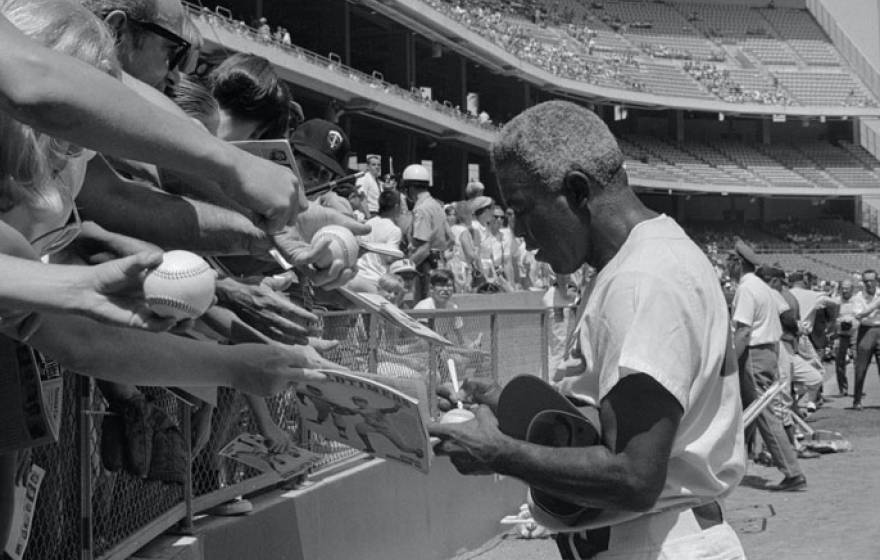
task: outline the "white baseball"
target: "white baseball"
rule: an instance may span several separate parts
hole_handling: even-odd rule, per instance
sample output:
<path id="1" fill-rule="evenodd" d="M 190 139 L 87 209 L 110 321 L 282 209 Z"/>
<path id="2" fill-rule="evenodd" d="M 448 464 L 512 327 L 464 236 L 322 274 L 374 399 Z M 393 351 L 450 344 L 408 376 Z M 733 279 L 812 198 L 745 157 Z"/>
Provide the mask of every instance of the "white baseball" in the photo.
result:
<path id="1" fill-rule="evenodd" d="M 355 266 L 359 255 L 360 246 L 356 238 L 347 228 L 336 225 L 329 225 L 323 227 L 316 232 L 312 239 L 311 244 L 314 246 L 321 242 L 326 238 L 330 238 L 329 249 L 329 254 L 326 252 L 320 256 L 318 260 L 314 263 L 315 268 L 321 269 L 329 267 L 333 261 L 338 259 L 343 261 L 345 268 L 350 268 Z"/>
<path id="2" fill-rule="evenodd" d="M 446 412 L 441 418 L 439 423 L 457 423 L 466 422 L 474 419 L 475 417 L 474 413 L 469 410 L 465 409 L 454 408 Z"/>
<path id="3" fill-rule="evenodd" d="M 157 315 L 174 318 L 179 320 L 200 317 L 214 302 L 216 273 L 202 257 L 187 251 L 175 250 L 164 253 L 162 264 L 148 274 L 145 279 L 143 289 L 147 304 Z"/>

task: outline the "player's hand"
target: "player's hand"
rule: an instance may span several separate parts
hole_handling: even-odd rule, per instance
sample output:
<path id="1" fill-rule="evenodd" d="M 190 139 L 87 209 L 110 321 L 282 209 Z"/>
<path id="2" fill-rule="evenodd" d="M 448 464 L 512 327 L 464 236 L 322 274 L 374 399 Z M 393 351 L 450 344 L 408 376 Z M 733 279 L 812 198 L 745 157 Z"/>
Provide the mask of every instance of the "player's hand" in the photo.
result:
<path id="1" fill-rule="evenodd" d="M 428 425 L 429 435 L 441 439 L 434 447 L 435 454 L 448 456 L 458 471 L 463 474 L 489 474 L 497 471 L 493 467 L 508 437 L 499 431 L 497 419 L 490 408 L 485 405 L 478 405 L 470 409 L 476 414 L 474 420 L 458 423 L 445 423 L 433 422 Z"/>
<path id="2" fill-rule="evenodd" d="M 497 405 L 501 390 L 500 385 L 490 379 L 476 378 L 469 378 L 464 380 L 457 394 L 450 383 L 444 383 L 437 388 L 438 402 L 438 408 L 442 411 L 447 411 L 456 407 L 459 402 L 466 404 L 482 404 L 487 406 L 493 411 L 497 410 Z"/>
<path id="3" fill-rule="evenodd" d="M 146 252 L 120 259 L 112 260 L 92 267 L 77 267 L 74 281 L 70 284 L 78 295 L 74 300 L 78 312 L 97 321 L 112 324 L 155 331 L 167 331 L 176 325 L 177 321 L 171 318 L 164 318 L 157 315 L 147 307 L 143 293 L 143 283 L 147 274 L 162 263 L 163 254 Z"/>
<path id="4" fill-rule="evenodd" d="M 290 169 L 273 162 L 256 157 L 241 150 L 235 149 L 230 151 L 235 171 L 232 180 L 221 183 L 224 190 L 238 202 L 260 215 L 263 220 L 262 227 L 269 233 L 280 231 L 295 221 L 298 214 L 309 207 L 300 182 Z"/>
<path id="5" fill-rule="evenodd" d="M 234 312 L 246 323 L 272 339 L 287 344 L 307 344 L 311 323 L 318 321 L 316 316 L 291 302 L 284 296 L 262 284 L 245 284 L 230 278 L 217 281 L 216 288 L 220 302 Z"/>

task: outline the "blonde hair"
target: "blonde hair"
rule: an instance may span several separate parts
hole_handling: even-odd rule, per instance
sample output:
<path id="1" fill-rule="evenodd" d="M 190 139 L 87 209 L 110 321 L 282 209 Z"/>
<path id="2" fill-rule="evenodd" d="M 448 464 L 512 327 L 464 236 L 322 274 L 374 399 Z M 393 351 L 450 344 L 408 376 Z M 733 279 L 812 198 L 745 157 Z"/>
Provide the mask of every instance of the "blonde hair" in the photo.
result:
<path id="1" fill-rule="evenodd" d="M 103 22 L 77 3 L 66 0 L 0 0 L 0 12 L 24 34 L 47 47 L 74 57 L 114 76 L 119 76 L 119 67 L 116 59 L 113 36 Z M 40 206 L 58 207 L 61 202 L 57 188 L 52 181 L 52 157 L 64 157 L 64 154 L 54 153 L 52 138 L 12 118 L 6 112 L 0 112 L 0 183 L 0 211 L 6 211 L 23 202 Z"/>
<path id="2" fill-rule="evenodd" d="M 380 277 L 377 283 L 378 287 L 389 292 L 396 291 L 405 292 L 405 283 L 400 277 L 394 274 L 386 273 Z"/>

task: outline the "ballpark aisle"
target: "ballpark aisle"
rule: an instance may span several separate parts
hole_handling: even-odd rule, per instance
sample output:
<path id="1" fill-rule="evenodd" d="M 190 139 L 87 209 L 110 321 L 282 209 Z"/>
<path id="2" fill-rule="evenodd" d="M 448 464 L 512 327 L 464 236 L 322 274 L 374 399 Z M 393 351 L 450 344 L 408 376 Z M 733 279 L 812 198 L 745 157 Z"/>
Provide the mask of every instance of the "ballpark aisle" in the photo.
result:
<path id="1" fill-rule="evenodd" d="M 808 480 L 808 491 L 792 493 L 773 493 L 758 489 L 765 483 L 777 483 L 782 476 L 777 469 L 749 463 L 744 482 L 727 501 L 728 518 L 740 536 L 749 560 L 810 560 L 824 558 L 838 560 L 872 560 L 880 558 L 880 475 L 880 376 L 872 365 L 865 386 L 865 410 L 861 412 L 850 410 L 851 398 L 832 399 L 809 422 L 816 429 L 829 429 L 841 432 L 853 445 L 853 453 L 831 454 L 801 462 Z M 506 527 L 499 525 L 500 534 L 476 550 L 462 552 L 451 560 L 558 560 L 558 555 L 552 541 L 546 539 L 524 540 L 506 532 Z M 837 395 L 832 363 L 826 373 L 825 394 Z"/>

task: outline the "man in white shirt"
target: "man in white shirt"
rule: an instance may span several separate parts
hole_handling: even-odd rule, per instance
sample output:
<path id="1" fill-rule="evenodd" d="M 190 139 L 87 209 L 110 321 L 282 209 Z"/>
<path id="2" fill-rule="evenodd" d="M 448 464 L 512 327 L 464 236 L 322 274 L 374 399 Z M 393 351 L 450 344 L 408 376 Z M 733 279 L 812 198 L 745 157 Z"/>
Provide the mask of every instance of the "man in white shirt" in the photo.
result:
<path id="1" fill-rule="evenodd" d="M 835 354 L 835 364 L 836 378 L 840 396 L 847 396 L 848 390 L 848 382 L 846 374 L 846 367 L 849 353 L 852 348 L 856 333 L 858 332 L 859 322 L 855 315 L 866 307 L 864 300 L 861 293 L 855 294 L 852 279 L 844 279 L 840 284 L 840 291 L 836 300 L 839 307 L 838 315 L 835 322 L 835 333 L 837 337 L 837 346 Z"/>
<path id="2" fill-rule="evenodd" d="M 728 271 L 732 280 L 739 281 L 733 303 L 734 345 L 736 349 L 740 373 L 741 394 L 743 407 L 748 407 L 759 395 L 758 390 L 764 391 L 778 379 L 779 342 L 783 333 L 779 315 L 783 311 L 772 289 L 753 273 L 760 263 L 757 254 L 744 242 L 738 241 L 728 260 Z M 796 452 L 788 438 L 781 420 L 766 408 L 758 417 L 755 422 L 767 449 L 777 467 L 786 475 L 780 483 L 765 487 L 769 490 L 780 491 L 796 491 L 806 488 L 806 479 L 799 465 Z"/>
<path id="3" fill-rule="evenodd" d="M 369 218 L 379 213 L 379 197 L 381 190 L 378 181 L 381 171 L 381 160 L 380 156 L 371 154 L 367 156 L 367 173 L 356 181 L 356 189 L 364 198 L 364 208 L 370 214 L 365 217 Z"/>
<path id="4" fill-rule="evenodd" d="M 866 374 L 872 358 L 876 359 L 879 368 L 880 366 L 880 293 L 877 289 L 878 283 L 876 270 L 868 269 L 862 273 L 862 278 L 865 288 L 862 296 L 866 304 L 866 308 L 857 312 L 855 316 L 859 323 L 859 327 L 856 342 L 856 358 L 854 376 L 853 409 L 859 411 L 863 409 L 861 401 Z"/>
<path id="5" fill-rule="evenodd" d="M 463 400 L 474 404 L 475 420 L 457 424 L 432 424 L 428 432 L 442 439 L 437 451 L 448 454 L 460 472 L 498 472 L 579 506 L 604 510 L 590 522 L 579 519 L 569 525 L 532 506 L 535 520 L 560 532 L 556 539 L 562 558 L 632 559 L 681 558 L 745 558 L 737 536 L 724 519 L 719 501 L 738 485 L 745 467 L 741 409 L 726 303 L 709 260 L 673 220 L 645 208 L 628 185 L 623 155 L 607 126 L 591 111 L 569 102 L 553 101 L 527 109 L 505 126 L 492 148 L 492 161 L 504 200 L 516 212 L 515 233 L 559 274 L 571 274 L 587 262 L 599 271 L 580 322 L 572 372 L 557 387 L 564 395 L 598 405 L 603 445 L 561 449 L 531 444 L 510 437 L 499 431 L 495 415 L 499 387 L 476 379 L 467 381 L 458 395 L 444 387 L 443 409 Z"/>
<path id="6" fill-rule="evenodd" d="M 396 249 L 399 249 L 402 238 L 401 229 L 394 223 L 400 212 L 400 198 L 396 191 L 383 191 L 379 198 L 379 214 L 366 222 L 371 228 L 370 233 L 361 237 L 362 240 Z M 357 266 L 358 270 L 356 277 L 349 285 L 352 290 L 376 293 L 380 277 L 387 273 L 391 258 L 372 252 L 365 252 L 358 260 Z"/>
<path id="7" fill-rule="evenodd" d="M 789 291 L 797 299 L 800 313 L 798 318 L 800 322 L 802 331 L 809 337 L 816 351 L 823 351 L 825 342 L 825 324 L 828 318 L 837 316 L 838 303 L 825 293 L 808 289 L 804 272 L 797 271 L 790 274 L 788 279 L 790 286 Z"/>

